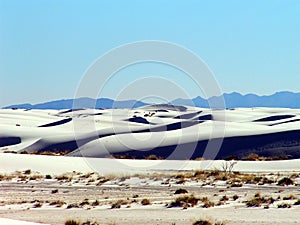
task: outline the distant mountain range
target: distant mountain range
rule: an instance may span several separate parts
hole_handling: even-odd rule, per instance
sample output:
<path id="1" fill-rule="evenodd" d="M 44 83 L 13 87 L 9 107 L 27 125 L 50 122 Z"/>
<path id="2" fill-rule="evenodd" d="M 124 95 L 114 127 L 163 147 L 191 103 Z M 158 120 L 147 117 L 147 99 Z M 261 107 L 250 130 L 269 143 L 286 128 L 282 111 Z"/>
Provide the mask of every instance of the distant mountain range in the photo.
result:
<path id="1" fill-rule="evenodd" d="M 278 92 L 272 95 L 266 96 L 260 96 L 253 94 L 242 95 L 242 94 L 235 92 L 228 94 L 223 94 L 224 100 L 225 100 L 226 108 L 238 108 L 267 107 L 290 108 L 300 108 L 300 93 L 286 92 Z M 119 101 L 115 101 L 111 99 L 107 98 L 91 99 L 93 98 L 79 98 L 74 101 L 74 99 L 60 100 L 52 101 L 33 105 L 31 104 L 25 104 L 11 105 L 3 108 L 11 108 L 34 109 L 58 109 L 85 108 L 137 108 L 143 106 L 149 105 L 150 104 L 140 101 L 133 100 Z M 209 107 L 209 101 L 217 100 L 221 96 L 208 98 L 207 100 L 199 96 L 192 99 L 176 99 L 168 104 L 177 105 L 194 106 L 198 107 L 207 108 Z"/>

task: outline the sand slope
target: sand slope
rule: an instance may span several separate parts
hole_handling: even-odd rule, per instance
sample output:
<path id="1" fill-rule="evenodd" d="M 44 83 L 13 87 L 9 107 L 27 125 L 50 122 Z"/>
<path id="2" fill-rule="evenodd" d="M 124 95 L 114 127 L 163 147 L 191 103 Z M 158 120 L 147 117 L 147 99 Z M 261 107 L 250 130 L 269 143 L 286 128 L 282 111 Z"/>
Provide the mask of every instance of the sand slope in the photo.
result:
<path id="1" fill-rule="evenodd" d="M 73 152 L 69 155 L 80 156 L 102 157 L 110 154 L 129 155 L 141 158 L 154 154 L 171 159 L 181 159 L 202 157 L 209 158 L 221 158 L 233 155 L 238 156 L 243 156 L 251 152 L 256 152 L 262 155 L 288 155 L 292 158 L 300 158 L 300 110 L 294 109 L 259 108 L 249 109 L 219 110 L 213 110 L 189 107 L 177 107 L 164 105 L 148 106 L 136 109 L 113 109 L 99 110 L 89 109 L 67 110 L 42 110 L 4 109 L 0 110 L 0 151 L 28 152 L 69 150 Z M 209 140 L 213 143 L 209 150 L 204 153 Z M 223 144 L 219 152 L 212 152 Z M 176 148 L 176 154 L 172 154 Z"/>

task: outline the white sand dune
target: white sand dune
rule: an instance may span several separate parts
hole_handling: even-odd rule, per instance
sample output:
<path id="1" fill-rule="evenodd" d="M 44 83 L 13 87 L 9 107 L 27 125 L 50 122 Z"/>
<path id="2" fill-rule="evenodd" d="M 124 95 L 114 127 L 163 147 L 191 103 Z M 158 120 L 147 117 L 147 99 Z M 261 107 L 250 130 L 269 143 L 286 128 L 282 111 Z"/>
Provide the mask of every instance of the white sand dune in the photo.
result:
<path id="1" fill-rule="evenodd" d="M 280 154 L 288 154 L 295 158 L 299 158 L 300 140 L 300 110 L 292 109 L 262 108 L 225 110 L 213 110 L 188 107 L 175 108 L 170 106 L 148 106 L 136 109 L 118 109 L 96 110 L 92 109 L 70 110 L 40 110 L 4 109 L 0 110 L 0 152 L 8 151 L 23 152 L 21 151 L 34 152 L 45 150 L 51 151 L 64 150 L 74 151 L 69 155 L 77 156 L 102 157 L 111 154 L 128 154 L 140 157 L 159 152 L 166 158 L 174 148 L 178 146 L 182 149 L 192 149 L 195 153 L 193 157 L 202 157 L 208 140 L 224 140 L 219 158 L 237 154 L 241 154 L 245 151 L 266 149 L 280 147 Z M 293 152 L 288 151 L 292 148 Z"/>

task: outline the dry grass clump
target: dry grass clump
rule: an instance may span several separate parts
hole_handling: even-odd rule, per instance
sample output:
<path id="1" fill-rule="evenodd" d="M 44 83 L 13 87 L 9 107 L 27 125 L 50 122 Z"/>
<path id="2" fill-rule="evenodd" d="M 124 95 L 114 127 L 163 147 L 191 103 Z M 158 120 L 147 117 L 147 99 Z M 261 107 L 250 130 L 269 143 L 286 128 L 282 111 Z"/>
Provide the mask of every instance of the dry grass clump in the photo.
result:
<path id="1" fill-rule="evenodd" d="M 151 154 L 153 155 L 150 155 L 144 158 L 147 160 L 162 160 L 165 158 L 159 157 L 158 156 Z"/>
<path id="2" fill-rule="evenodd" d="M 80 225 L 80 222 L 76 220 L 70 219 L 66 221 L 65 224 L 66 225 Z"/>
<path id="3" fill-rule="evenodd" d="M 65 204 L 66 204 L 64 201 L 56 200 L 57 201 L 53 201 L 48 204 L 51 206 L 61 207 Z"/>
<path id="4" fill-rule="evenodd" d="M 96 200 L 90 204 L 93 206 L 94 206 L 94 207 L 99 205 L 100 204 L 98 200 Z"/>
<path id="5" fill-rule="evenodd" d="M 78 204 L 76 203 L 72 203 L 68 205 L 67 208 L 68 209 L 75 208 L 79 208 Z"/>
<path id="6" fill-rule="evenodd" d="M 291 208 L 291 205 L 286 203 L 280 203 L 282 204 L 278 204 L 277 207 L 278 208 Z"/>
<path id="7" fill-rule="evenodd" d="M 207 220 L 198 220 L 194 222 L 193 225 L 226 225 L 224 223 L 220 223 L 220 222 L 213 223 Z"/>
<path id="8" fill-rule="evenodd" d="M 293 200 L 297 199 L 297 197 L 291 194 L 282 198 L 284 199 L 282 200 Z"/>
<path id="9" fill-rule="evenodd" d="M 99 225 L 99 223 L 95 222 L 87 221 L 82 223 L 79 221 L 72 219 L 70 219 L 66 221 L 65 224 L 66 225 Z"/>
<path id="10" fill-rule="evenodd" d="M 259 194 L 261 193 L 257 193 L 253 196 L 255 197 L 251 199 L 247 201 L 246 202 L 246 206 L 249 207 L 261 207 L 263 203 L 264 204 L 268 204 L 266 205 L 273 204 L 275 201 L 276 200 L 272 198 L 274 197 L 262 196 Z"/>
<path id="11" fill-rule="evenodd" d="M 150 205 L 151 203 L 149 199 L 142 199 L 141 204 L 144 205 Z"/>
<path id="12" fill-rule="evenodd" d="M 185 208 L 197 206 L 196 205 L 199 203 L 197 202 L 201 199 L 195 197 L 194 195 L 184 195 L 186 196 L 181 196 L 175 199 L 175 201 L 172 201 L 168 206 L 169 208 L 176 207 L 181 207 Z"/>
<path id="13" fill-rule="evenodd" d="M 98 179 L 98 184 L 97 182 L 96 186 L 100 186 L 109 181 L 109 179 L 105 178 L 101 178 L 103 177 L 99 178 Z"/>
<path id="14" fill-rule="evenodd" d="M 225 195 L 221 197 L 220 200 L 221 201 L 225 202 L 229 200 L 229 198 Z"/>
<path id="15" fill-rule="evenodd" d="M 111 204 L 111 209 L 117 209 L 121 208 L 122 205 L 128 205 L 128 202 L 124 200 L 117 200 L 117 201 Z"/>
<path id="16" fill-rule="evenodd" d="M 42 203 L 40 202 L 36 202 L 33 206 L 33 208 L 41 208 L 42 207 Z"/>
<path id="17" fill-rule="evenodd" d="M 198 220 L 194 222 L 193 225 L 213 225 L 210 221 L 206 220 Z"/>
<path id="18" fill-rule="evenodd" d="M 232 195 L 234 196 L 232 197 L 235 202 L 239 197 L 239 196 L 235 194 L 236 195 Z"/>
<path id="19" fill-rule="evenodd" d="M 82 201 L 79 205 L 81 207 L 88 205 L 90 205 L 89 201 L 87 200 L 89 199 L 86 199 Z"/>
<path id="20" fill-rule="evenodd" d="M 277 183 L 277 185 L 284 186 L 294 185 L 294 181 L 290 178 L 288 177 L 284 177 L 280 179 Z"/>
<path id="21" fill-rule="evenodd" d="M 59 175 L 55 177 L 56 180 L 61 181 L 69 182 L 72 181 L 72 176 L 67 174 L 61 174 L 63 175 Z"/>
<path id="22" fill-rule="evenodd" d="M 14 178 L 16 178 L 16 175 L 10 174 L 0 174 L 0 181 L 9 181 L 13 179 Z"/>
<path id="23" fill-rule="evenodd" d="M 177 189 L 174 194 L 176 195 L 177 194 L 186 194 L 189 192 L 185 189 L 179 188 L 181 189 Z"/>
<path id="24" fill-rule="evenodd" d="M 204 197 L 200 198 L 200 199 L 202 203 L 203 203 L 202 208 L 210 208 L 215 206 L 215 203 L 209 200 L 208 197 Z"/>
<path id="25" fill-rule="evenodd" d="M 293 204 L 296 206 L 300 205 L 300 199 L 299 199 Z"/>
<path id="26" fill-rule="evenodd" d="M 52 176 L 48 174 L 46 176 L 45 174 L 45 179 L 52 179 Z"/>

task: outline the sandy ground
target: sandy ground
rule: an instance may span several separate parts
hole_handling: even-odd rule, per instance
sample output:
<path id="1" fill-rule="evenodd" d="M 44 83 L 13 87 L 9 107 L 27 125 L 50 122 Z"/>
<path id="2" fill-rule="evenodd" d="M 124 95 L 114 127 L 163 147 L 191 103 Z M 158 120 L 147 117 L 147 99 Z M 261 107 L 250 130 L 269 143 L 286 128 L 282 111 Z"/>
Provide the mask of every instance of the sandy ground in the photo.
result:
<path id="1" fill-rule="evenodd" d="M 80 173 L 66 174 L 64 179 L 58 180 L 60 176 L 47 179 L 33 172 L 27 175 L 23 172 L 15 173 L 15 177 L 0 182 L 0 217 L 58 225 L 64 224 L 67 219 L 75 219 L 84 222 L 88 220 L 100 224 L 120 224 L 124 225 L 135 224 L 147 224 L 151 225 L 175 224 L 190 225 L 199 219 L 222 222 L 227 225 L 248 224 L 270 224 L 274 225 L 289 224 L 300 224 L 299 216 L 300 212 L 300 206 L 293 205 L 300 197 L 300 190 L 298 185 L 280 186 L 273 184 L 266 185 L 245 184 L 241 187 L 232 187 L 224 181 L 213 181 L 210 177 L 206 180 L 186 179 L 184 183 L 179 184 L 182 179 L 180 174 L 159 174 L 147 176 L 125 177 L 103 177 L 96 174 L 84 174 Z M 180 188 L 187 189 L 187 196 L 192 194 L 200 198 L 207 197 L 211 202 L 218 203 L 222 197 L 227 196 L 228 200 L 224 201 L 222 205 L 204 209 L 201 201 L 196 206 L 185 209 L 181 207 L 169 208 L 168 205 L 177 198 L 184 195 L 175 195 L 174 192 Z M 259 207 L 248 208 L 245 202 L 258 193 L 262 196 L 272 196 L 276 201 L 272 204 L 268 204 L 270 209 L 264 209 L 266 203 Z M 112 204 L 120 200 L 126 203 L 118 209 L 111 209 Z M 277 175 L 271 174 L 257 174 L 255 175 L 276 179 Z M 151 204 L 145 206 L 141 204 L 141 199 L 149 199 Z M 288 203 L 292 208 L 277 208 L 282 203 Z M 50 204 L 56 201 L 65 202 L 59 207 Z M 67 208 L 73 204 L 77 204 L 80 208 Z M 96 199 L 100 204 L 96 206 L 91 205 Z M 86 201 L 90 203 L 82 206 L 79 204 Z M 282 200 L 291 196 L 295 199 Z M 238 200 L 233 200 L 234 195 L 238 196 Z M 285 172 L 284 177 L 291 175 Z"/>

